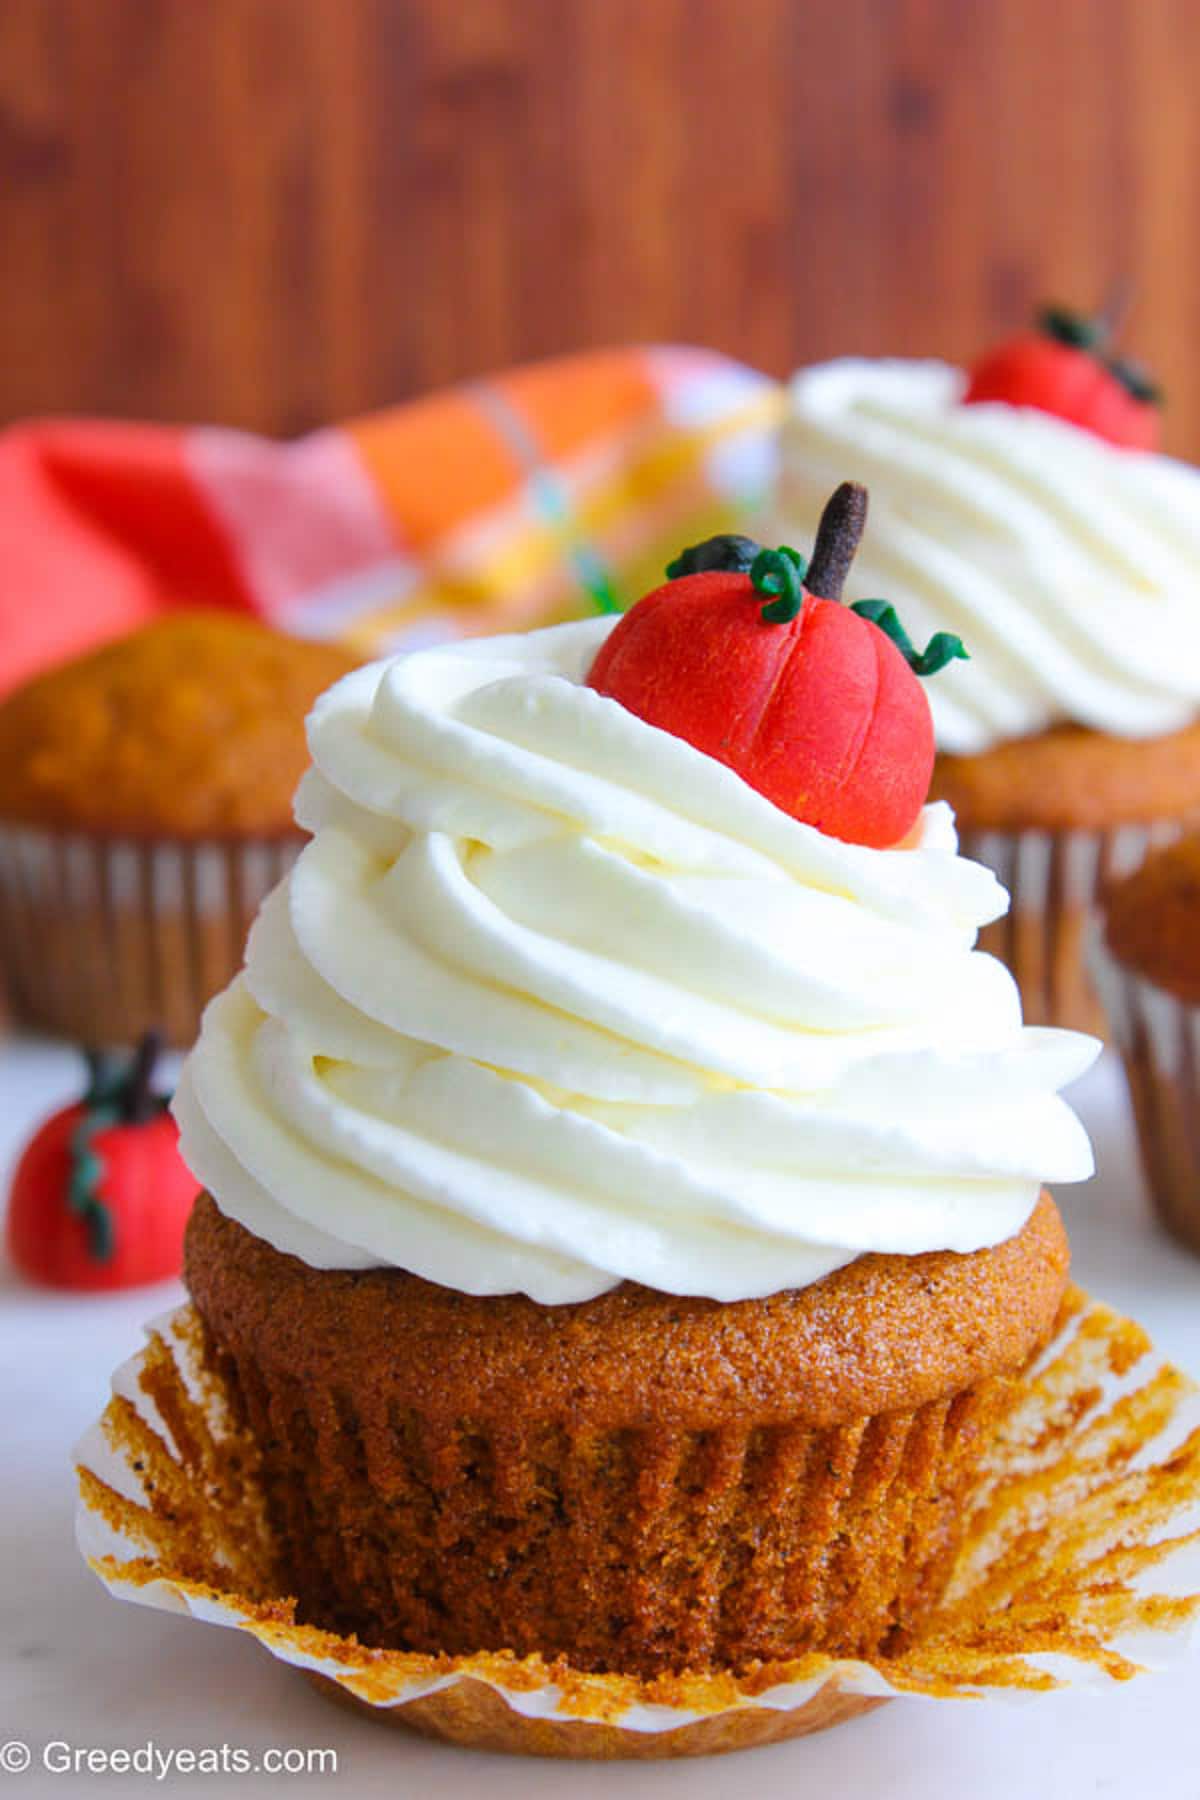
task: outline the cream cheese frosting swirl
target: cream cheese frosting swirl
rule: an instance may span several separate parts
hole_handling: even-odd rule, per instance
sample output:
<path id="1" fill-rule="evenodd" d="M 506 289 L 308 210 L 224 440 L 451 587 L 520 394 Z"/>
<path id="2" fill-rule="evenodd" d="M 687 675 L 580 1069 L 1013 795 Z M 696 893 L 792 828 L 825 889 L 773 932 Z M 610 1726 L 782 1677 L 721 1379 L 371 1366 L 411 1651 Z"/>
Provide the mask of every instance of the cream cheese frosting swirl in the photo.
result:
<path id="1" fill-rule="evenodd" d="M 775 533 L 801 543 L 813 528 L 832 483 L 848 472 L 871 489 L 871 526 L 846 590 L 848 600 L 881 595 L 895 604 L 914 640 L 944 628 L 960 634 L 972 658 L 947 670 L 928 690 L 940 749 L 969 754 L 1066 720 L 1134 739 L 1182 728 L 1200 713 L 1200 472 L 1163 456 L 1121 449 L 1064 420 L 1001 403 L 960 406 L 966 376 L 941 363 L 846 359 L 803 370 L 793 380 L 781 435 Z"/>
<path id="2" fill-rule="evenodd" d="M 1044 1180 L 1077 1180 L 1092 1171 L 1088 1139 L 1057 1091 L 1094 1058 L 1094 1039 L 1022 1027 L 1017 989 L 1003 965 L 972 948 L 978 927 L 1003 912 L 1006 895 L 989 871 L 958 856 L 948 809 L 926 808 L 919 847 L 887 852 L 841 843 L 787 817 L 724 766 L 582 685 L 612 619 L 424 651 L 353 673 L 320 700 L 308 724 L 314 766 L 300 786 L 296 817 L 314 836 L 254 924 L 243 975 L 210 1005 L 175 1099 L 185 1158 L 226 1214 L 317 1268 L 394 1265 L 463 1292 L 523 1292 L 543 1303 L 579 1302 L 628 1278 L 662 1290 L 732 1300 L 810 1283 L 865 1251 L 970 1250 L 1002 1241 L 1025 1223 Z"/>

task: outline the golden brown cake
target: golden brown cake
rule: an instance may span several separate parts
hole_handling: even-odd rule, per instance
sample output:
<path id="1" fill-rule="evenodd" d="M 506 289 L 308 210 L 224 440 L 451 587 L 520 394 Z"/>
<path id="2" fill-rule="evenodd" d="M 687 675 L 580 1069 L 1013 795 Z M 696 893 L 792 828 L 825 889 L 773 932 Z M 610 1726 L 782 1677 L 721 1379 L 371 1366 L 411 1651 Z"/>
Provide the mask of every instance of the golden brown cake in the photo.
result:
<path id="1" fill-rule="evenodd" d="M 1200 1004 L 1200 836 L 1189 835 L 1149 859 L 1138 871 L 1113 887 L 1108 897 L 1105 921 L 1105 943 L 1116 961 L 1177 998 L 1194 1005 Z"/>
<path id="2" fill-rule="evenodd" d="M 1199 723 L 1160 738 L 1132 742 L 1074 725 L 1055 726 L 1033 737 L 1013 740 L 974 755 L 938 756 L 930 797 L 949 802 L 963 831 L 1111 831 L 1122 826 L 1174 820 L 1200 810 L 1200 727 Z"/>
<path id="3" fill-rule="evenodd" d="M 203 1004 L 236 971 L 248 926 L 263 895 L 283 873 L 301 840 L 291 816 L 291 797 L 306 760 L 303 718 L 318 693 L 354 664 L 339 647 L 289 638 L 251 619 L 223 612 L 179 612 L 29 682 L 0 704 L 0 943 L 15 1012 L 27 1024 L 93 1043 L 132 1041 L 149 1025 L 161 1026 L 175 1043 L 191 1042 Z"/>
<path id="4" fill-rule="evenodd" d="M 1151 856 L 1141 868 L 1111 889 L 1107 899 L 1103 943 L 1096 955 L 1097 972 L 1126 1072 L 1137 1127 L 1141 1159 L 1151 1200 L 1168 1231 L 1200 1253 L 1200 1031 L 1197 1024 L 1200 1001 L 1200 836 L 1190 835 Z"/>
<path id="5" fill-rule="evenodd" d="M 867 1255 L 806 1288 L 729 1304 L 673 1296 L 628 1283 L 579 1306 L 543 1307 L 520 1295 L 467 1296 L 391 1268 L 354 1273 L 315 1270 L 245 1231 L 202 1195 L 188 1230 L 185 1280 L 260 1450 L 285 1588 L 296 1593 L 301 1619 L 387 1647 L 451 1653 L 490 1648 L 566 1656 L 579 1668 L 633 1672 L 745 1666 L 817 1650 L 868 1658 L 897 1648 L 942 1592 L 977 1465 L 1007 1401 L 1009 1383 L 1050 1336 L 1068 1278 L 1067 1238 L 1049 1195 L 1015 1238 L 974 1254 Z"/>

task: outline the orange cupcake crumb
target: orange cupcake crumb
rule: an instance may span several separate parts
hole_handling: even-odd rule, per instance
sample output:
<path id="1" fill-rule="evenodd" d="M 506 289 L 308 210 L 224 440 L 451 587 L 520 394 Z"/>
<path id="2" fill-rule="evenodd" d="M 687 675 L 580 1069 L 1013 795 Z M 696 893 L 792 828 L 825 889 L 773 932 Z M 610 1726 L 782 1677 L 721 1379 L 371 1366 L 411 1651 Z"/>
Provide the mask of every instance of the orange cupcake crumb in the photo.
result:
<path id="1" fill-rule="evenodd" d="M 1106 941 L 1114 958 L 1159 987 L 1192 1004 L 1200 1004 L 1200 834 L 1191 834 L 1151 856 L 1137 871 L 1111 889 L 1107 904 Z"/>
<path id="2" fill-rule="evenodd" d="M 341 646 L 289 637 L 245 616 L 213 611 L 189 611 L 168 615 L 128 637 L 37 677 L 0 704 L 0 819 L 55 830 L 80 830 L 100 836 L 239 837 L 290 831 L 292 794 L 308 760 L 302 720 L 319 694 L 356 664 Z"/>
<path id="3" fill-rule="evenodd" d="M 1018 1375 L 1052 1334 L 1067 1282 L 1068 1248 L 1060 1217 L 1046 1195 L 1014 1238 L 971 1254 L 865 1255 L 806 1288 L 727 1304 L 624 1284 L 583 1303 L 545 1307 L 519 1294 L 472 1297 L 396 1269 L 316 1270 L 253 1235 L 200 1195 L 188 1226 L 185 1278 L 236 1416 L 258 1447 L 282 1591 L 295 1596 L 300 1622 L 355 1635 L 359 1643 L 435 1655 L 494 1650 L 568 1658 L 578 1668 L 651 1676 L 675 1670 L 745 1669 L 815 1651 L 851 1656 L 896 1653 L 939 1599 L 959 1545 L 981 1459 L 1019 1388 Z"/>
<path id="4" fill-rule="evenodd" d="M 940 755 L 935 766 L 929 799 L 949 802 L 962 830 L 1106 830 L 1117 825 L 1185 816 L 1200 809 L 1200 722 L 1170 734 L 1142 741 L 1108 735 L 1075 725 L 1061 725 L 1029 737 L 1012 740 L 974 755 Z"/>

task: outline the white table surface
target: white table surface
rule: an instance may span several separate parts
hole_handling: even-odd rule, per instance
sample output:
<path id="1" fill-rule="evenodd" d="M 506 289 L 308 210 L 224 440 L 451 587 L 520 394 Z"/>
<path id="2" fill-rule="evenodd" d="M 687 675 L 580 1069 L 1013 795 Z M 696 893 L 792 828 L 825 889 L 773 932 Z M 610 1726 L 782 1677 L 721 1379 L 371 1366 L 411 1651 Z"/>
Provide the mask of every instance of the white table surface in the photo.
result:
<path id="1" fill-rule="evenodd" d="M 1089 1696 L 1045 1696 L 1016 1704 L 900 1700 L 834 1731 L 733 1757 L 646 1765 L 537 1762 L 457 1751 L 342 1713 L 246 1637 L 111 1600 L 81 1563 L 73 1547 L 71 1446 L 106 1404 L 109 1372 L 141 1343 L 140 1323 L 176 1301 L 175 1283 L 113 1297 L 60 1297 L 27 1287 L 0 1263 L 0 1746 L 14 1739 L 30 1745 L 29 1772 L 0 1778 L 3 1795 L 131 1795 L 190 1790 L 210 1798 L 293 1786 L 362 1796 L 419 1794 L 437 1800 L 567 1794 L 587 1800 L 650 1794 L 712 1800 L 732 1794 L 886 1800 L 1068 1800 L 1095 1795 L 1200 1800 L 1200 1661 Z M 1183 1367 L 1200 1371 L 1200 1265 L 1157 1232 L 1143 1198 L 1119 1067 L 1108 1052 L 1072 1095 L 1096 1142 L 1099 1173 L 1090 1184 L 1058 1195 L 1072 1232 L 1077 1277 L 1093 1292 L 1140 1319 Z M 330 1747 L 337 1751 L 337 1773 L 264 1777 L 53 1773 L 41 1761 L 51 1741 L 76 1747 L 239 1747 L 257 1756 L 267 1747 Z M 36 1121 L 79 1089 L 74 1055 L 56 1045 L 11 1039 L 0 1046 L 0 1189 L 6 1192 L 10 1161 Z"/>

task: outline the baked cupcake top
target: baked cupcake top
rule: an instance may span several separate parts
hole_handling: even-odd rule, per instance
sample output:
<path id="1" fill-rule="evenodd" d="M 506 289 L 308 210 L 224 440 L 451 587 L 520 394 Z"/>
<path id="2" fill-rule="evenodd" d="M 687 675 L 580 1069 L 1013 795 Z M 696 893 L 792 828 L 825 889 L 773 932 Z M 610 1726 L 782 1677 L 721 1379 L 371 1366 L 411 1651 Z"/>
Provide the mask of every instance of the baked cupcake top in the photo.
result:
<path id="1" fill-rule="evenodd" d="M 79 830 L 102 835 L 195 837 L 282 834 L 292 830 L 291 796 L 307 761 L 302 719 L 318 693 L 354 666 L 355 658 L 336 645 L 290 638 L 246 617 L 217 611 L 181 611 L 34 679 L 0 703 L 0 819 L 58 830 Z"/>
<path id="2" fill-rule="evenodd" d="M 324 1269 L 394 1265 L 465 1293 L 521 1292 L 548 1304 L 585 1300 L 627 1279 L 669 1292 L 742 1299 L 809 1284 L 866 1251 L 971 1250 L 1000 1243 L 1025 1224 L 1044 1180 L 1083 1178 L 1092 1169 L 1087 1137 L 1056 1091 L 1095 1057 L 1094 1039 L 1022 1028 L 1018 990 L 1004 966 L 972 948 L 978 927 L 1003 912 L 1007 898 L 989 871 L 958 856 L 948 809 L 925 808 L 901 850 L 842 840 L 786 812 L 725 763 L 586 684 L 618 621 L 606 619 L 430 650 L 352 673 L 319 702 L 308 724 L 314 767 L 301 783 L 296 816 L 315 835 L 252 929 L 244 975 L 210 1007 L 175 1100 L 185 1158 L 225 1212 L 276 1247 Z M 800 631 L 782 596 L 770 621 Z"/>
<path id="3" fill-rule="evenodd" d="M 914 635 L 945 626 L 968 642 L 972 660 L 949 669 L 929 691 L 939 748 L 968 754 L 1069 721 L 1128 738 L 1154 737 L 1187 725 L 1200 710 L 1200 473 L 1161 455 L 1117 446 L 1063 417 L 1001 401 L 964 405 L 967 373 L 939 362 L 845 359 L 801 371 L 793 380 L 782 436 L 775 527 L 782 537 L 811 530 L 832 480 L 849 468 L 871 488 L 872 526 L 848 588 L 852 598 L 882 593 L 896 604 Z"/>
<path id="4" fill-rule="evenodd" d="M 1188 1003 L 1200 1004 L 1200 834 L 1192 834 L 1151 855 L 1134 873 L 1114 885 L 1106 900 L 1105 939 L 1115 960 Z"/>

